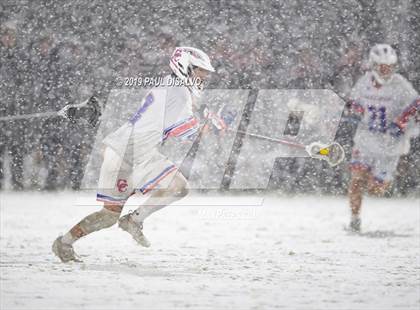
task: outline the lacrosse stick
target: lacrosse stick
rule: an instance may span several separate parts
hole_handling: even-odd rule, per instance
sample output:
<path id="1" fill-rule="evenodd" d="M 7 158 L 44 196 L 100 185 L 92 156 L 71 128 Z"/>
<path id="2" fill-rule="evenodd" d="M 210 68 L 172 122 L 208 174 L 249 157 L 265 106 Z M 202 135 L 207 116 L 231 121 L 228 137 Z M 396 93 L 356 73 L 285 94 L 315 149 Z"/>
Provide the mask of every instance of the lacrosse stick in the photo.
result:
<path id="1" fill-rule="evenodd" d="M 95 96 L 89 97 L 89 99 L 77 104 L 68 104 L 59 111 L 47 112 L 35 113 L 29 114 L 8 116 L 4 116 L 0 117 L 0 121 L 10 121 L 26 119 L 56 117 L 56 116 L 63 117 L 69 120 L 74 123 L 81 119 L 87 122 L 92 126 L 95 127 L 99 121 L 101 114 L 101 108 L 100 104 L 98 100 Z"/>
<path id="2" fill-rule="evenodd" d="M 301 144 L 301 143 L 284 139 L 273 138 L 261 135 L 255 134 L 240 131 L 228 130 L 230 131 L 256 138 L 281 144 L 305 150 L 310 157 L 318 159 L 327 161 L 329 165 L 333 167 L 337 165 L 343 161 L 345 157 L 345 152 L 343 148 L 339 143 L 335 142 L 329 144 L 325 144 L 317 142 L 313 142 L 308 145 Z"/>

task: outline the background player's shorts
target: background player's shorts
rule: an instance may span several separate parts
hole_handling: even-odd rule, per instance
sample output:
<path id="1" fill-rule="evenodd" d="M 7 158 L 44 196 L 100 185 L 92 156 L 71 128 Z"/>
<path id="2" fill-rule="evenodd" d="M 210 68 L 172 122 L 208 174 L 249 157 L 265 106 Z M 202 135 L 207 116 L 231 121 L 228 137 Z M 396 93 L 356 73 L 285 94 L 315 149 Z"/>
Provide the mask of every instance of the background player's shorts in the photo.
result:
<path id="1" fill-rule="evenodd" d="M 144 194 L 159 186 L 161 188 L 169 185 L 174 175 L 177 168 L 169 159 L 155 150 L 140 160 L 134 167 L 126 162 L 111 148 L 107 147 L 104 154 L 104 159 L 101 168 L 98 185 L 97 200 L 109 203 L 122 204 L 135 192 L 140 192 Z"/>
<path id="2" fill-rule="evenodd" d="M 399 160 L 400 156 L 395 154 L 391 155 L 380 153 L 363 152 L 359 149 L 354 149 L 352 154 L 352 158 L 350 164 L 351 170 L 366 169 L 373 175 L 375 179 L 381 182 L 387 182 L 392 181 L 394 173 L 397 167 Z"/>

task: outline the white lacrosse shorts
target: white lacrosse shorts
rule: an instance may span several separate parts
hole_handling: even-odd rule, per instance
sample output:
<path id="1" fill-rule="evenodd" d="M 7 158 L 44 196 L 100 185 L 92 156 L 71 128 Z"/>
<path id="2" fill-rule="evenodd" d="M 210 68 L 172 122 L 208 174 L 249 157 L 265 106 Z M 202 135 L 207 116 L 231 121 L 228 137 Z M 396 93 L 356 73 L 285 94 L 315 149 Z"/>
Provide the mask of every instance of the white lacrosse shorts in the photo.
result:
<path id="1" fill-rule="evenodd" d="M 137 192 L 146 194 L 152 190 L 157 189 L 167 188 L 176 174 L 177 168 L 168 158 L 160 153 L 156 150 L 154 150 L 139 160 L 136 165 L 131 165 L 126 162 L 111 148 L 107 147 L 104 153 L 104 159 L 101 167 L 97 193 L 97 201 L 100 201 L 113 204 L 124 204 L 130 196 Z"/>

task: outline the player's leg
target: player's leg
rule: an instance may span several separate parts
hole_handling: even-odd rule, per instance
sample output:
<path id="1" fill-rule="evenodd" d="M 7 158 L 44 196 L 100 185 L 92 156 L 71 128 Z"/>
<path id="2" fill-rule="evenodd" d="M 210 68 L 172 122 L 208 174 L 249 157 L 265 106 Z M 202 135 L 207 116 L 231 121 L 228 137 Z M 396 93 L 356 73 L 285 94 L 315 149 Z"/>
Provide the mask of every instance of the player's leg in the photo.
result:
<path id="1" fill-rule="evenodd" d="M 109 204 L 105 203 L 103 208 L 99 211 L 92 213 L 84 218 L 70 229 L 67 233 L 57 238 L 53 244 L 53 251 L 63 262 L 74 261 L 79 261 L 73 249 L 73 243 L 74 243 L 81 238 L 96 231 L 110 227 L 117 223 L 123 207 L 123 205 Z"/>
<path id="2" fill-rule="evenodd" d="M 120 215 L 123 208 L 123 204 L 109 204 L 105 203 L 103 208 L 99 211 L 92 213 L 84 218 L 78 223 L 70 229 L 70 231 L 63 236 L 63 242 L 70 244 L 72 244 L 81 238 L 96 231 L 103 229 L 108 228 L 114 225 L 118 220 Z"/>
<path id="3" fill-rule="evenodd" d="M 89 215 L 84 218 L 70 229 L 66 234 L 57 238 L 53 245 L 53 252 L 64 262 L 73 260 L 76 261 L 77 259 L 73 249 L 73 244 L 81 238 L 92 233 L 112 226 L 117 223 L 124 205 L 126 201 L 133 192 L 129 179 L 127 176 L 130 172 L 115 152 L 107 148 L 104 154 L 104 160 L 102 164 L 99 180 L 99 189 L 97 195 L 97 200 L 104 202 L 104 207 L 100 210 Z"/>
<path id="4" fill-rule="evenodd" d="M 391 183 L 390 181 L 381 181 L 377 179 L 372 175 L 371 175 L 368 181 L 368 193 L 371 195 L 379 196 L 383 196 L 387 191 L 390 187 Z"/>
<path id="5" fill-rule="evenodd" d="M 356 177 L 351 182 L 349 191 L 352 211 L 352 221 L 350 226 L 353 230 L 358 231 L 360 230 L 360 212 L 363 190 L 366 189 L 370 194 L 379 195 L 383 195 L 391 184 L 392 178 L 397 166 L 399 158 L 398 154 L 389 155 L 387 151 L 383 153 L 365 154 L 358 154 L 358 162 L 353 162 L 352 171 L 356 172 Z"/>
<path id="6" fill-rule="evenodd" d="M 159 189 L 152 191 L 150 196 L 145 202 L 145 203 L 135 210 L 135 218 L 137 222 L 142 222 L 149 216 L 153 213 L 183 198 L 188 194 L 187 181 L 183 175 L 179 172 L 177 172 L 172 179 L 168 187 L 163 189 Z"/>
<path id="7" fill-rule="evenodd" d="M 351 212 L 351 218 L 349 227 L 352 231 L 356 232 L 360 232 L 361 222 L 361 216 L 360 216 L 362 204 L 363 195 L 366 189 L 368 180 L 372 171 L 372 167 L 375 163 L 375 157 L 370 152 L 368 146 L 364 145 L 355 146 L 352 153 L 352 158 L 350 164 L 351 178 L 348 191 L 350 208 Z"/>
<path id="8" fill-rule="evenodd" d="M 377 196 L 383 196 L 387 192 L 391 185 L 395 171 L 396 171 L 400 157 L 399 154 L 394 154 L 392 155 L 378 155 L 375 164 L 372 168 L 372 172 L 369 178 L 368 183 L 368 190 L 369 194 Z"/>
<path id="9" fill-rule="evenodd" d="M 351 169 L 351 178 L 349 186 L 349 191 L 348 191 L 351 214 L 350 229 L 354 231 L 360 231 L 361 222 L 360 215 L 361 208 L 363 195 L 366 185 L 367 181 L 367 177 L 369 173 L 368 170 L 360 167 L 353 166 Z"/>
<path id="10" fill-rule="evenodd" d="M 179 172 L 176 172 L 172 178 L 168 180 L 169 185 L 163 186 L 164 188 L 151 191 L 149 198 L 138 208 L 134 211 L 120 218 L 119 223 L 119 227 L 131 234 L 136 241 L 142 246 L 149 247 L 150 243 L 144 235 L 143 232 L 143 223 L 145 219 L 155 212 L 183 198 L 188 194 L 187 181 L 183 175 Z"/>

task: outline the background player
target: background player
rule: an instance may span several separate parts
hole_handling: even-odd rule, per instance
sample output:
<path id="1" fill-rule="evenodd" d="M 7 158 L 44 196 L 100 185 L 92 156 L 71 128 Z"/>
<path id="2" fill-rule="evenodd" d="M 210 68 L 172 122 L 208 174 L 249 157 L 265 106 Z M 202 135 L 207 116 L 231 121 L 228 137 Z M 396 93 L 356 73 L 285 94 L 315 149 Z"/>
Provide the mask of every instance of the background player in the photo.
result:
<path id="1" fill-rule="evenodd" d="M 369 64 L 371 69 L 356 82 L 351 94 L 353 111 L 360 116 L 360 122 L 354 140 L 354 145 L 351 163 L 351 180 L 349 190 L 349 194 L 351 213 L 350 229 L 359 232 L 361 224 L 360 213 L 363 193 L 366 189 L 370 194 L 382 194 L 389 188 L 400 157 L 404 153 L 406 138 L 402 138 L 409 119 L 419 110 L 419 100 L 415 100 L 418 95 L 410 83 L 399 74 L 395 73 L 397 65 L 397 56 L 395 50 L 388 44 L 377 44 L 371 50 L 369 56 Z"/>
<path id="2" fill-rule="evenodd" d="M 193 115 L 193 98 L 199 96 L 209 72 L 215 72 L 208 56 L 201 50 L 189 47 L 177 47 L 170 60 L 170 67 L 173 73 L 163 78 L 163 85 L 151 89 L 144 98 L 139 108 L 127 122 L 117 130 L 106 137 L 104 141 L 106 147 L 100 173 L 97 200 L 104 202 L 104 207 L 99 211 L 93 213 L 84 218 L 63 236 L 59 236 L 53 244 L 53 252 L 64 262 L 77 260 L 72 244 L 82 237 L 99 230 L 113 226 L 118 221 L 119 227 L 131 234 L 134 239 L 142 246 L 148 247 L 150 244 L 142 232 L 144 220 L 152 213 L 184 197 L 187 193 L 187 181 L 174 164 L 165 156 L 158 152 L 157 147 L 166 139 L 170 137 L 188 137 L 194 134 L 198 128 L 198 121 Z M 120 218 L 120 214 L 127 199 L 137 192 L 150 195 L 143 205 L 133 212 Z"/>

